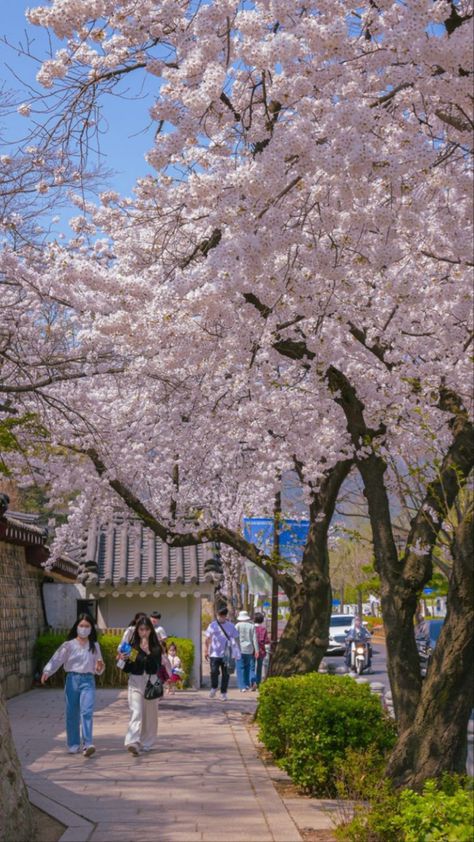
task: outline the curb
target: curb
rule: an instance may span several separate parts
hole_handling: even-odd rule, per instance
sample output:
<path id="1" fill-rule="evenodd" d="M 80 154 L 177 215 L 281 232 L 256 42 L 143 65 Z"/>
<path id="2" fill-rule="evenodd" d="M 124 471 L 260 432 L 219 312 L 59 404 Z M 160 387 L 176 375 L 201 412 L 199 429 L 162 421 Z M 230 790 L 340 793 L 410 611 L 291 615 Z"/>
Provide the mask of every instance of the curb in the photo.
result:
<path id="1" fill-rule="evenodd" d="M 40 792 L 34 789 L 30 786 L 27 786 L 29 799 L 31 804 L 62 824 L 66 826 L 66 829 L 58 842 L 88 842 L 92 833 L 95 828 L 95 824 L 87 820 Z"/>
<path id="2" fill-rule="evenodd" d="M 233 718 L 231 711 L 226 711 L 226 717 L 232 734 L 250 782 L 265 819 L 272 838 L 282 842 L 301 842 L 302 838 L 297 825 L 287 807 L 275 788 L 268 770 L 258 756 L 253 736 L 249 731 L 241 719 Z"/>
<path id="3" fill-rule="evenodd" d="M 280 794 L 276 788 L 272 774 L 278 773 L 282 778 L 291 782 L 289 775 L 271 764 L 267 764 L 260 760 L 268 780 L 275 793 L 282 803 L 285 809 L 298 831 L 300 840 L 305 830 L 317 834 L 330 834 L 332 839 L 337 823 L 331 816 L 340 810 L 340 802 L 336 799 L 329 799 L 313 798 L 309 796 L 287 797 Z M 254 751 L 258 757 L 258 749 L 262 747 L 258 740 L 255 726 L 248 723 L 246 730 Z M 345 805 L 351 810 L 349 802 Z M 301 810 L 302 805 L 304 809 L 302 814 Z"/>

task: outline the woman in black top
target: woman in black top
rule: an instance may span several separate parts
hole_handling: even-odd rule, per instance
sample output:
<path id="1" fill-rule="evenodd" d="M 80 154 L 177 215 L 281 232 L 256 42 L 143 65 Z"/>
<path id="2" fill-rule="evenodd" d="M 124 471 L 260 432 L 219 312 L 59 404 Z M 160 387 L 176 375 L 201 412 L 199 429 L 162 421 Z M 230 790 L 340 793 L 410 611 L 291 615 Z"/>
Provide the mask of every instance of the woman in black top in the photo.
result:
<path id="1" fill-rule="evenodd" d="M 142 751 L 150 751 L 156 741 L 158 721 L 158 700 L 148 700 L 144 698 L 144 691 L 150 675 L 155 677 L 161 668 L 162 650 L 149 617 L 144 617 L 137 622 L 131 642 L 133 652 L 136 657 L 123 656 L 126 660 L 124 671 L 129 674 L 128 689 L 128 701 L 131 714 L 127 733 L 125 739 L 125 745 L 128 751 L 137 757 Z"/>

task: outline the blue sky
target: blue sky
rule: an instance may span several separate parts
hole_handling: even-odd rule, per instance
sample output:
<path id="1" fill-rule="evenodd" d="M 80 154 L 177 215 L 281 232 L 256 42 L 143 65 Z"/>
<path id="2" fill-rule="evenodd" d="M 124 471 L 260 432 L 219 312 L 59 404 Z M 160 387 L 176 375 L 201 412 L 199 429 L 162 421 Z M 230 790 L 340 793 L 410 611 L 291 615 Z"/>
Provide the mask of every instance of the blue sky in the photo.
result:
<path id="1" fill-rule="evenodd" d="M 148 107 L 153 103 L 153 89 L 157 90 L 158 80 L 149 74 L 143 74 L 144 85 L 141 98 L 130 96 L 126 99 L 110 96 L 103 99 L 102 114 L 107 130 L 101 136 L 101 150 L 106 168 L 114 171 L 108 185 L 122 194 L 129 194 L 136 179 L 150 171 L 144 156 L 153 143 L 153 137 L 156 126 L 149 126 Z M 11 44 L 26 43 L 25 29 L 30 40 L 31 50 L 38 57 L 47 57 L 48 39 L 44 30 L 29 25 L 24 16 L 26 8 L 41 4 L 32 0 L 26 3 L 22 0 L 0 0 L 1 14 L 0 33 Z M 4 91 L 14 91 L 19 103 L 28 100 L 27 89 L 22 90 L 22 82 L 38 87 L 35 78 L 40 64 L 1 44 L 1 75 Z M 28 119 L 13 114 L 3 115 L 0 130 L 3 144 L 8 143 L 13 145 L 26 134 Z M 142 82 L 136 79 L 136 88 Z"/>

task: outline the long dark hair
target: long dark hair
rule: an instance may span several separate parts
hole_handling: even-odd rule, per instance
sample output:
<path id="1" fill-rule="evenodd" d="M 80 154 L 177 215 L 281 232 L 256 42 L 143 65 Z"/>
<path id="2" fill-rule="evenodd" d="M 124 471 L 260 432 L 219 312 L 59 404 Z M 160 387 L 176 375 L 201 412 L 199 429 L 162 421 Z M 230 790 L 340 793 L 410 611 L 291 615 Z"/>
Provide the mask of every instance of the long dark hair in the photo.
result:
<path id="1" fill-rule="evenodd" d="M 153 625 L 149 617 L 144 615 L 142 618 L 137 621 L 134 633 L 131 640 L 132 647 L 136 649 L 140 649 L 140 644 L 139 627 L 145 627 L 150 630 L 149 643 L 150 653 L 161 653 L 162 650 Z"/>
<path id="2" fill-rule="evenodd" d="M 134 627 L 136 626 L 139 619 L 146 616 L 145 612 L 138 612 L 133 619 L 129 622 L 128 626 L 130 627 Z"/>
<path id="3" fill-rule="evenodd" d="M 95 644 L 97 641 L 97 634 L 95 624 L 95 622 L 90 614 L 84 612 L 79 614 L 77 618 L 68 635 L 67 640 L 72 640 L 79 636 L 78 635 L 77 629 L 80 622 L 83 620 L 87 621 L 91 626 L 91 632 L 89 636 L 89 648 L 91 652 L 95 652 Z"/>

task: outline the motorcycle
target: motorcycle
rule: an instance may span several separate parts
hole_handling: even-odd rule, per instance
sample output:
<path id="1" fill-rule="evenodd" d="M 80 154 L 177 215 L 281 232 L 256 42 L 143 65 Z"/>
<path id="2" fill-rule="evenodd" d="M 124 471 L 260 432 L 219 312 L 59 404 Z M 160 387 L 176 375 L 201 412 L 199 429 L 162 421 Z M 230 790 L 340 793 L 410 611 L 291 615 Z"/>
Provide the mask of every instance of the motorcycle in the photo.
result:
<path id="1" fill-rule="evenodd" d="M 358 675 L 361 675 L 363 671 L 369 668 L 369 640 L 357 640 L 351 641 L 350 656 L 350 667 L 351 671 L 355 671 Z"/>

